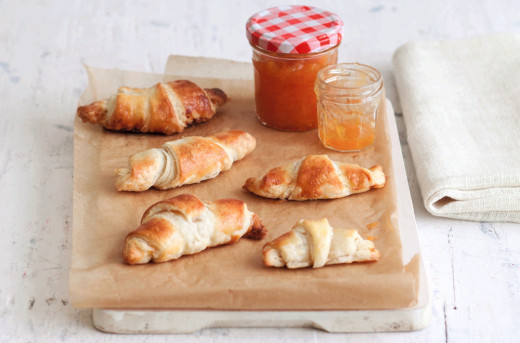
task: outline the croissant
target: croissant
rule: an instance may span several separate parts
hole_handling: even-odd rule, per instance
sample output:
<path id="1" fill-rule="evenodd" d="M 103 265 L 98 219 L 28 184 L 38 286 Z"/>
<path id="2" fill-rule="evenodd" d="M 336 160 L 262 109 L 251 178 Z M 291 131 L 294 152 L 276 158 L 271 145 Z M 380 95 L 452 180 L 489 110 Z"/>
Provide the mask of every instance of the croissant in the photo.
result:
<path id="1" fill-rule="evenodd" d="M 190 124 L 203 122 L 212 118 L 216 112 L 216 108 L 227 102 L 227 95 L 221 90 L 217 88 L 209 89 L 203 89 L 191 81 L 185 80 L 163 83 L 158 83 L 151 87 L 143 89 L 139 88 L 120 87 L 117 94 L 111 98 L 95 102 L 89 105 L 82 106 L 77 109 L 77 114 L 84 122 L 97 123 L 110 130 L 121 131 L 133 131 L 147 133 L 155 132 L 170 135 L 174 133 L 181 132 Z"/>
<path id="2" fill-rule="evenodd" d="M 267 232 L 257 215 L 249 211 L 246 204 L 242 201 L 233 199 L 223 199 L 212 202 L 203 202 L 192 194 L 182 194 L 175 197 L 157 203 L 148 208 L 143 215 L 140 227 L 126 236 L 123 252 L 123 260 L 129 264 L 142 264 L 150 262 L 163 262 L 176 259 L 184 255 L 197 253 L 207 248 L 238 241 L 242 236 L 254 239 L 262 239 Z"/>
<path id="3" fill-rule="evenodd" d="M 376 165 L 368 169 L 356 165 L 333 161 L 326 155 L 309 155 L 298 161 L 279 167 L 273 168 L 260 178 L 248 178 L 242 188 L 257 195 L 269 198 L 295 200 L 324 199 L 330 199 L 344 197 L 351 194 L 363 192 L 373 188 L 380 188 L 384 186 L 386 179 L 381 166 Z"/>
<path id="4" fill-rule="evenodd" d="M 333 229 L 326 218 L 314 221 L 310 220 L 301 220 L 288 232 L 265 245 L 262 252 L 264 265 L 274 267 L 301 268 L 311 266 L 316 269 L 325 265 L 369 261 L 377 261 L 380 257 L 379 251 L 375 249 L 373 242 L 369 240 L 364 240 L 355 229 Z"/>
<path id="5" fill-rule="evenodd" d="M 116 170 L 117 177 L 115 184 L 118 191 L 144 191 L 152 187 L 163 190 L 177 187 L 182 185 L 196 183 L 215 177 L 222 171 L 230 169 L 234 161 L 241 159 L 255 148 L 256 144 L 255 138 L 246 132 L 237 130 L 231 130 L 218 133 L 214 135 L 205 137 L 196 136 L 188 137 L 165 143 L 161 148 L 153 148 L 132 155 L 129 159 L 129 168 L 123 168 Z"/>

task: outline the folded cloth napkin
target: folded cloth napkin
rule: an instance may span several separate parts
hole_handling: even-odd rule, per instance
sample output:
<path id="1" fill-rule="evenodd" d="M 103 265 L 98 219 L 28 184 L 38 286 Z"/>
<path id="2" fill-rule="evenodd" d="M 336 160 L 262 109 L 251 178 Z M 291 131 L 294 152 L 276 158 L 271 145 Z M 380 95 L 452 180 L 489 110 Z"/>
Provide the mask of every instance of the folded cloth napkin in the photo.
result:
<path id="1" fill-rule="evenodd" d="M 520 34 L 494 34 L 483 36 L 449 41 L 431 42 L 412 42 L 400 47 L 394 54 L 393 61 L 395 76 L 403 111 L 409 144 L 424 202 L 428 211 L 434 215 L 467 220 L 520 222 Z"/>

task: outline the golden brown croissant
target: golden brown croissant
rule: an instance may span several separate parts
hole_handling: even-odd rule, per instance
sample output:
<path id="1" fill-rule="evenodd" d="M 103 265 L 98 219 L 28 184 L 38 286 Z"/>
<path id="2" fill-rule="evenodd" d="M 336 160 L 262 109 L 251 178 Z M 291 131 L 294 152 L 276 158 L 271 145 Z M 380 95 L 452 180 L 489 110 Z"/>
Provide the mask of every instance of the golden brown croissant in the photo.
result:
<path id="1" fill-rule="evenodd" d="M 205 137 L 196 136 L 186 137 L 178 140 L 167 142 L 160 148 L 154 148 L 132 155 L 129 159 L 129 168 L 117 169 L 118 176 L 115 183 L 118 191 L 144 191 L 152 187 L 159 189 L 171 189 L 182 185 L 195 183 L 215 177 L 222 171 L 230 169 L 234 161 L 241 159 L 255 148 L 256 142 L 255 138 L 246 132 L 237 130 L 232 130 Z"/>
<path id="2" fill-rule="evenodd" d="M 183 131 L 188 125 L 206 121 L 212 118 L 216 112 L 216 108 L 227 102 L 227 96 L 223 91 L 217 88 L 209 89 L 203 89 L 191 81 L 185 80 L 180 80 L 164 83 L 158 83 L 152 87 L 143 89 L 139 88 L 120 87 L 116 96 L 77 108 L 77 114 L 84 122 L 97 123 L 110 130 L 121 131 L 134 131 L 146 133 L 156 132 L 168 135 Z"/>
<path id="3" fill-rule="evenodd" d="M 372 188 L 380 188 L 384 186 L 386 179 L 381 166 L 377 165 L 367 169 L 355 164 L 349 164 L 330 160 L 327 155 L 309 155 L 296 162 L 272 169 L 260 178 L 248 178 L 242 188 L 262 197 L 294 200 L 327 199 L 339 198 L 366 191 Z"/>
<path id="4" fill-rule="evenodd" d="M 351 229 L 333 229 L 326 218 L 314 221 L 308 220 L 301 220 L 288 232 L 265 245 L 262 252 L 263 256 L 263 261 L 265 265 L 275 267 L 299 268 L 311 266 L 315 268 L 330 264 L 350 263 L 354 262 L 375 261 L 379 260 L 380 254 L 378 250 L 376 250 L 372 241 L 362 239 L 357 230 Z"/>
<path id="5" fill-rule="evenodd" d="M 262 239 L 267 231 L 257 216 L 248 210 L 247 206 L 243 201 L 232 199 L 223 199 L 212 202 L 203 202 L 193 195 L 187 194 L 182 194 L 167 200 L 161 201 L 153 205 L 145 211 L 139 228 L 127 235 L 123 251 L 123 259 L 129 264 L 141 264 L 151 262 L 162 262 L 176 259 L 184 255 L 193 254 L 208 248 L 238 241 L 242 236 L 254 239 Z"/>

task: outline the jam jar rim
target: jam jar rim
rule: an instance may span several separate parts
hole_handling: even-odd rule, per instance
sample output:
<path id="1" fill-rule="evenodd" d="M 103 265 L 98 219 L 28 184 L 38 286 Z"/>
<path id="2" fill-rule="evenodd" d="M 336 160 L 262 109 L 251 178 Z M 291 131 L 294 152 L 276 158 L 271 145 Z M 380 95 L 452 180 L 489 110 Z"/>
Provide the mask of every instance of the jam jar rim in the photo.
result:
<path id="1" fill-rule="evenodd" d="M 329 53 L 335 49 L 339 48 L 340 44 L 331 47 L 325 50 L 321 50 L 321 51 L 303 54 L 295 54 L 287 53 L 273 52 L 259 47 L 254 45 L 250 44 L 255 51 L 274 59 L 283 59 L 298 60 L 311 59 Z"/>

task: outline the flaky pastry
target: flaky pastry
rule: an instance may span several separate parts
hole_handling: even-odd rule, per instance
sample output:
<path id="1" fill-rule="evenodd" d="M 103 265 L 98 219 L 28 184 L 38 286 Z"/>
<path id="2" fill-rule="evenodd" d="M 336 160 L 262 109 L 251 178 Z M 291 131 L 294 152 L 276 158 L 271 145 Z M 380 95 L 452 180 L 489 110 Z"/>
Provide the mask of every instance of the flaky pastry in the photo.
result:
<path id="1" fill-rule="evenodd" d="M 116 170 L 117 178 L 115 184 L 118 191 L 144 191 L 152 187 L 163 190 L 178 187 L 182 185 L 196 183 L 216 177 L 221 172 L 230 169 L 234 162 L 241 159 L 256 147 L 256 139 L 247 132 L 236 130 L 231 130 L 205 137 L 195 136 L 188 137 L 164 143 L 162 148 L 153 148 L 132 155 L 129 159 L 129 167 Z"/>
<path id="2" fill-rule="evenodd" d="M 185 80 L 179 80 L 165 83 L 160 82 L 149 88 L 142 88 L 120 87 L 117 94 L 107 99 L 97 101 L 89 105 L 82 106 L 77 109 L 77 114 L 83 121 L 101 125 L 107 129 L 117 131 L 130 131 L 146 133 L 162 133 L 168 135 L 181 132 L 189 125 L 206 121 L 214 116 L 218 107 L 224 105 L 228 99 L 226 94 L 219 88 L 203 89 L 191 81 Z"/>
<path id="3" fill-rule="evenodd" d="M 380 188 L 384 186 L 386 179 L 381 166 L 377 165 L 367 169 L 355 164 L 351 164 L 333 161 L 326 155 L 308 155 L 298 161 L 279 167 L 271 169 L 263 177 L 247 179 L 243 188 L 257 195 L 269 198 L 295 200 L 326 199 L 340 198 L 353 194 L 367 191 L 373 188 Z"/>
<path id="4" fill-rule="evenodd" d="M 182 194 L 175 197 L 157 203 L 148 208 L 143 215 L 140 227 L 126 236 L 123 252 L 123 260 L 129 264 L 142 264 L 150 262 L 163 262 L 176 259 L 184 255 L 197 253 L 207 248 L 235 242 L 244 237 L 255 239 L 262 239 L 267 232 L 257 215 L 248 210 L 247 206 L 243 201 L 232 199 L 222 199 L 210 202 L 203 202 L 195 196 L 190 194 Z"/>
<path id="5" fill-rule="evenodd" d="M 380 252 L 376 250 L 372 241 L 363 239 L 355 229 L 336 229 L 331 227 L 327 219 L 326 218 L 319 220 L 301 220 L 288 232 L 265 245 L 262 252 L 264 265 L 274 267 L 301 268 L 311 266 L 316 269 L 325 265 L 357 262 L 376 261 L 380 259 Z"/>

